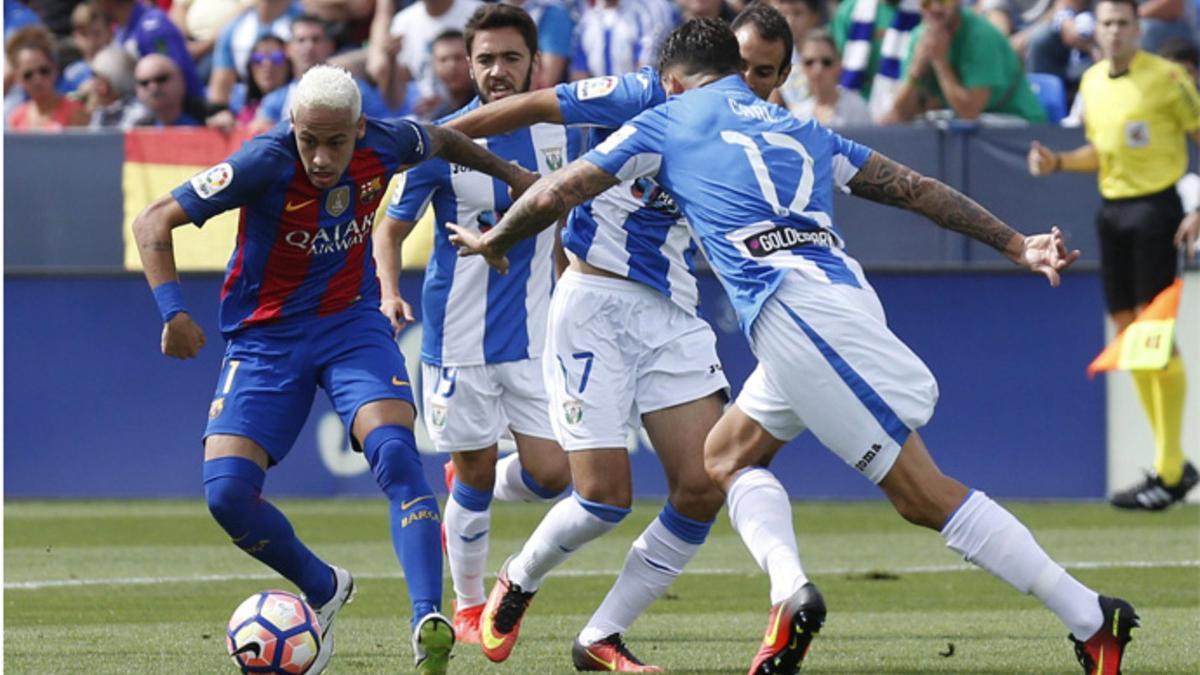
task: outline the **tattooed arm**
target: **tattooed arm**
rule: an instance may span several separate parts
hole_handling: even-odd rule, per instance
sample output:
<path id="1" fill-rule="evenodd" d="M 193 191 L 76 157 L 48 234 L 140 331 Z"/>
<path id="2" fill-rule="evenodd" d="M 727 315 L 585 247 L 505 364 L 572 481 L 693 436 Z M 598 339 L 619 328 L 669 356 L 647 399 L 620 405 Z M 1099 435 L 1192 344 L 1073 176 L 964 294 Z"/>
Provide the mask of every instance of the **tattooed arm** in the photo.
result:
<path id="1" fill-rule="evenodd" d="M 1015 231 L 973 200 L 936 179 L 927 177 L 877 152 L 873 152 L 848 185 L 854 195 L 883 204 L 899 207 L 926 216 L 943 228 L 963 234 L 991 246 L 1016 264 L 1045 275 L 1052 285 L 1058 286 L 1058 272 L 1070 265 L 1079 255 L 1079 251 L 1067 252 L 1058 228 L 1053 228 L 1050 234 L 1027 237 Z"/>
<path id="2" fill-rule="evenodd" d="M 191 221 L 177 200 L 172 195 L 166 195 L 147 206 L 133 221 L 132 229 L 147 280 L 152 289 L 158 289 L 165 284 L 177 284 L 178 280 L 173 249 L 172 230 Z M 181 309 L 164 323 L 161 341 L 162 354 L 176 358 L 190 358 L 195 356 L 206 341 L 203 331 L 192 319 L 187 311 Z"/>
<path id="3" fill-rule="evenodd" d="M 503 181 L 512 187 L 514 195 L 520 195 L 537 179 L 537 175 L 513 163 L 505 161 L 482 147 L 460 132 L 433 125 L 423 125 L 429 135 L 431 146 L 431 155 L 436 155 L 448 161 L 480 171 Z"/>
<path id="4" fill-rule="evenodd" d="M 571 209 L 618 183 L 618 179 L 588 161 L 580 159 L 573 162 L 566 167 L 537 181 L 529 190 L 514 203 L 496 226 L 481 236 L 455 225 L 447 225 L 456 233 L 450 237 L 451 243 L 460 247 L 460 255 L 483 255 L 490 265 L 505 272 L 507 265 L 505 254 L 517 241 L 533 236 L 566 215 Z"/>

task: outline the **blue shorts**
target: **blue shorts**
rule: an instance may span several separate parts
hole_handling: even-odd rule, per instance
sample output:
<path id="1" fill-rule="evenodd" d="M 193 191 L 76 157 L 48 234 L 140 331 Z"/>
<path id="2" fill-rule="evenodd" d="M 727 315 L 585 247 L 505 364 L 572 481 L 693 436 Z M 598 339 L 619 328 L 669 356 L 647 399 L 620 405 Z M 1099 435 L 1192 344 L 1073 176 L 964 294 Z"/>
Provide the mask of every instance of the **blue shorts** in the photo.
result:
<path id="1" fill-rule="evenodd" d="M 204 437 L 223 434 L 247 437 L 265 449 L 274 465 L 283 459 L 292 447 L 310 411 L 317 385 L 323 388 L 348 431 L 359 408 L 369 402 L 384 399 L 398 399 L 413 404 L 413 394 L 404 359 L 393 338 L 392 328 L 386 317 L 375 308 L 351 309 L 328 317 L 288 321 L 242 330 L 229 338 Z"/>

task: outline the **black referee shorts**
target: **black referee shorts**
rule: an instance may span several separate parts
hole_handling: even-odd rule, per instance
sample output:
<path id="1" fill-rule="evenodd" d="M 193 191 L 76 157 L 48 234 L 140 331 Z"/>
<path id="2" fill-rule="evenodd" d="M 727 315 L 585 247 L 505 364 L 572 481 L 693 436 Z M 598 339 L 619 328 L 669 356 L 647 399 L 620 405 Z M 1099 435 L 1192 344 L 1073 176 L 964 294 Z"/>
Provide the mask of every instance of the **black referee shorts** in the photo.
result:
<path id="1" fill-rule="evenodd" d="M 1172 240 L 1184 214 L 1176 188 L 1172 188 L 1146 196 L 1125 199 L 1105 200 L 1096 217 L 1101 251 L 1101 266 L 1106 303 L 1110 313 L 1134 308 L 1148 303 L 1160 292 L 1173 282 L 1177 273 L 1177 250 Z"/>

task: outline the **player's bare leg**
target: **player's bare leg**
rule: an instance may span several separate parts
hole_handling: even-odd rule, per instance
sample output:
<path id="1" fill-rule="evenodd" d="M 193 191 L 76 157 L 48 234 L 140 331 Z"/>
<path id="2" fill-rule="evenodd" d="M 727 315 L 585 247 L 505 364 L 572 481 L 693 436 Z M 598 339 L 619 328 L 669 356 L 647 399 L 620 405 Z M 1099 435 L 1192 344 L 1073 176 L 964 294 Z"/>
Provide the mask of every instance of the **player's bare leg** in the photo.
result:
<path id="1" fill-rule="evenodd" d="M 442 558 L 440 542 L 440 519 L 437 502 L 425 478 L 412 430 L 415 412 L 411 404 L 401 399 L 383 399 L 367 403 L 360 407 L 354 417 L 352 433 L 362 448 L 377 482 L 388 499 L 393 547 L 404 572 L 412 605 L 413 648 L 418 671 L 424 673 L 445 673 L 455 636 L 450 621 L 440 614 L 442 589 Z"/>
<path id="2" fill-rule="evenodd" d="M 792 520 L 791 503 L 785 490 L 778 480 L 766 467 L 784 442 L 775 438 L 734 404 L 728 408 L 708 436 L 705 446 L 705 467 L 710 476 L 725 492 L 732 524 L 759 565 L 769 576 L 771 608 L 762 645 L 752 660 L 750 673 L 787 673 L 796 671 L 824 622 L 826 610 L 822 596 L 808 579 L 801 565 Z"/>
<path id="3" fill-rule="evenodd" d="M 574 490 L 572 496 L 559 501 L 546 515 L 519 552 L 505 563 L 488 598 L 481 621 L 481 646 L 486 657 L 497 662 L 507 659 L 515 645 L 524 613 L 548 573 L 571 556 L 580 547 L 613 529 L 630 511 L 632 488 L 628 455 L 625 448 L 571 451 L 568 456 Z"/>
<path id="4" fill-rule="evenodd" d="M 669 490 L 669 499 L 662 512 L 634 541 L 618 577 L 604 600 L 580 633 L 573 648 L 573 660 L 578 670 L 598 670 L 615 663 L 618 670 L 636 670 L 645 666 L 624 647 L 623 636 L 632 624 L 675 580 L 703 543 L 725 496 L 704 470 L 703 451 L 706 436 L 723 412 L 724 396 L 715 393 L 704 398 L 643 415 L 642 421 L 666 474 Z"/>
<path id="5" fill-rule="evenodd" d="M 215 434 L 205 440 L 204 487 L 210 512 L 238 546 L 297 585 L 316 612 L 322 635 L 320 650 L 309 672 L 320 673 L 327 667 L 334 650 L 332 627 L 336 613 L 353 598 L 354 584 L 350 573 L 322 561 L 299 540 L 286 516 L 263 498 L 261 494 L 269 459 L 266 450 L 250 439 L 242 436 Z"/>
<path id="6" fill-rule="evenodd" d="M 519 467 L 520 481 L 514 481 L 511 471 L 504 463 L 508 458 L 497 461 L 496 498 L 505 501 L 521 500 L 526 501 L 551 499 L 560 495 L 571 483 L 571 470 L 566 454 L 556 440 L 512 432 L 517 448 L 516 454 Z M 501 476 L 502 470 L 506 470 L 506 475 Z"/>
<path id="7" fill-rule="evenodd" d="M 1047 555 L 1027 528 L 1010 513 L 982 492 L 972 490 L 940 472 L 918 433 L 913 432 L 902 446 L 899 457 L 879 485 L 901 516 L 913 523 L 940 531 L 948 547 L 1022 592 L 1034 595 L 1063 621 L 1070 631 L 1077 655 L 1086 673 L 1097 672 L 1097 663 L 1107 660 L 1115 673 L 1137 617 L 1132 607 L 1123 600 L 1101 596 L 1075 579 Z"/>

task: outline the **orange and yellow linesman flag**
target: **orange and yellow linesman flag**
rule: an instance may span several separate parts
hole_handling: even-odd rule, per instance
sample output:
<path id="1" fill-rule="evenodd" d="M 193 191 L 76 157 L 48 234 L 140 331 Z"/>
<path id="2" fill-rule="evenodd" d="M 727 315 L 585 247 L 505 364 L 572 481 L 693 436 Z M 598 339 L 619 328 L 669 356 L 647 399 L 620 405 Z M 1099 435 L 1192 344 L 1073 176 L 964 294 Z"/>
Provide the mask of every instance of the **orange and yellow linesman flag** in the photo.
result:
<path id="1" fill-rule="evenodd" d="M 1176 323 L 1183 283 L 1183 278 L 1177 278 L 1173 284 L 1159 293 L 1128 327 L 1115 338 L 1087 368 L 1089 378 L 1102 371 L 1119 370 L 1152 370 L 1165 368 L 1172 354 Z"/>

